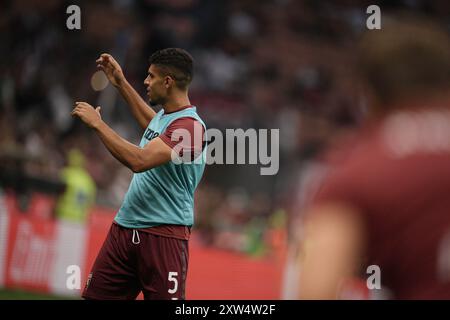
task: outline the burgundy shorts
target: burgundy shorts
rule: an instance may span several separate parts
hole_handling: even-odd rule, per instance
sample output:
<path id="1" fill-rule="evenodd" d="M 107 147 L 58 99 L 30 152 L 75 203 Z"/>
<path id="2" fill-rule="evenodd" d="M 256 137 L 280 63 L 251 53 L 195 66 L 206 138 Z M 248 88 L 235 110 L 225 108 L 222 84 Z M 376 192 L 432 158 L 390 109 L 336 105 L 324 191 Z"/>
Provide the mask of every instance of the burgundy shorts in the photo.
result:
<path id="1" fill-rule="evenodd" d="M 125 228 L 113 222 L 105 241 L 97 257 L 87 281 L 82 297 L 88 299 L 114 300 L 119 299 L 135 299 L 142 290 L 145 299 L 185 299 L 185 286 L 188 262 L 188 241 L 137 231 L 133 229 Z"/>

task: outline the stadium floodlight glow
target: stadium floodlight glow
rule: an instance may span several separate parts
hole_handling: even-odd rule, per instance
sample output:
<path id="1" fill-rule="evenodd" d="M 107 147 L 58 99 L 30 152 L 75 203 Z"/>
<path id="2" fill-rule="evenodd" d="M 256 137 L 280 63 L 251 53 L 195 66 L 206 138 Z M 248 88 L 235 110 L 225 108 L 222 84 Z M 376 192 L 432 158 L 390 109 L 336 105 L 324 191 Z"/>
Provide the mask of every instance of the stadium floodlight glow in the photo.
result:
<path id="1" fill-rule="evenodd" d="M 104 73 L 103 72 L 99 70 L 94 73 L 91 78 L 91 87 L 92 87 L 94 91 L 100 91 L 104 90 L 107 86 L 108 84 L 108 80 Z"/>

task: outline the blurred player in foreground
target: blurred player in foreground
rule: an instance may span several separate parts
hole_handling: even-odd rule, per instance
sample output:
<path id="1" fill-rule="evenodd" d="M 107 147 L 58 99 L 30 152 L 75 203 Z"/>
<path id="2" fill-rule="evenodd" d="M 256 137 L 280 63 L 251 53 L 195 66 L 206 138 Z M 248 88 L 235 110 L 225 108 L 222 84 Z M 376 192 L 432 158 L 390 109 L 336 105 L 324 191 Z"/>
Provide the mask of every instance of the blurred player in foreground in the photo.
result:
<path id="1" fill-rule="evenodd" d="M 299 299 L 339 299 L 347 281 L 358 276 L 365 282 L 374 272 L 367 272 L 369 266 L 379 267 L 381 288 L 368 290 L 370 297 L 401 299 L 450 299 L 450 55 L 449 35 L 425 21 L 408 18 L 395 22 L 385 19 L 381 31 L 368 31 L 361 40 L 358 67 L 371 92 L 371 114 L 351 145 L 341 146 L 334 154 L 330 170 L 306 215 L 299 274 Z"/>
<path id="2" fill-rule="evenodd" d="M 188 240 L 190 236 L 190 229 L 193 224 L 194 192 L 203 174 L 205 163 L 205 149 L 202 141 L 206 130 L 205 125 L 190 102 L 188 96 L 188 88 L 193 76 L 193 59 L 184 49 L 168 48 L 154 53 L 150 58 L 150 64 L 145 82 L 150 104 L 164 107 L 157 113 L 148 106 L 126 80 L 120 66 L 110 54 L 102 54 L 97 61 L 98 66 L 123 96 L 140 126 L 145 130 L 139 146 L 130 143 L 122 138 L 101 119 L 99 106 L 95 109 L 86 102 L 77 102 L 72 114 L 78 117 L 96 132 L 111 154 L 135 173 L 123 203 L 116 216 L 92 269 L 82 296 L 87 299 L 135 299 L 142 290 L 145 299 L 184 299 L 188 259 Z"/>

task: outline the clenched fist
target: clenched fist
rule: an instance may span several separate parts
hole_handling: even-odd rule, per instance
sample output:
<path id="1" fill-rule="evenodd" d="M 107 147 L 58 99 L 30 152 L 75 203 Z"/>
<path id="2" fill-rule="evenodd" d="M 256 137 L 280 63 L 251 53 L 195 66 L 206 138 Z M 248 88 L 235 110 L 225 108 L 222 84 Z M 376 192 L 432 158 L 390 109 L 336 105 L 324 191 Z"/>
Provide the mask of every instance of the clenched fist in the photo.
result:
<path id="1" fill-rule="evenodd" d="M 101 107 L 98 107 L 94 109 L 91 105 L 85 102 L 76 102 L 75 107 L 71 113 L 72 116 L 76 116 L 80 118 L 85 124 L 92 128 L 94 128 L 102 121 L 100 113 Z"/>
<path id="2" fill-rule="evenodd" d="M 116 60 L 109 54 L 104 53 L 100 55 L 100 57 L 96 60 L 97 66 L 97 68 L 102 70 L 105 74 L 111 83 L 116 87 L 120 86 L 120 85 L 124 80 L 125 78 L 122 69 Z"/>

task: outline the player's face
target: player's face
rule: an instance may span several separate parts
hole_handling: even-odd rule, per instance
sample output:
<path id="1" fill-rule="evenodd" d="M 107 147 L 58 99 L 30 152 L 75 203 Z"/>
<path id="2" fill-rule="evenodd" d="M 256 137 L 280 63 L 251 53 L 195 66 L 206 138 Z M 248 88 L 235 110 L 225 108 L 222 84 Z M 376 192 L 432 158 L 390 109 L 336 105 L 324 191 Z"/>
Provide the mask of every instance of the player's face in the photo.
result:
<path id="1" fill-rule="evenodd" d="M 167 92 L 165 81 L 166 80 L 164 76 L 162 76 L 157 67 L 151 64 L 148 70 L 148 75 L 144 82 L 147 88 L 147 94 L 150 104 L 155 105 L 162 105 L 166 102 Z"/>

